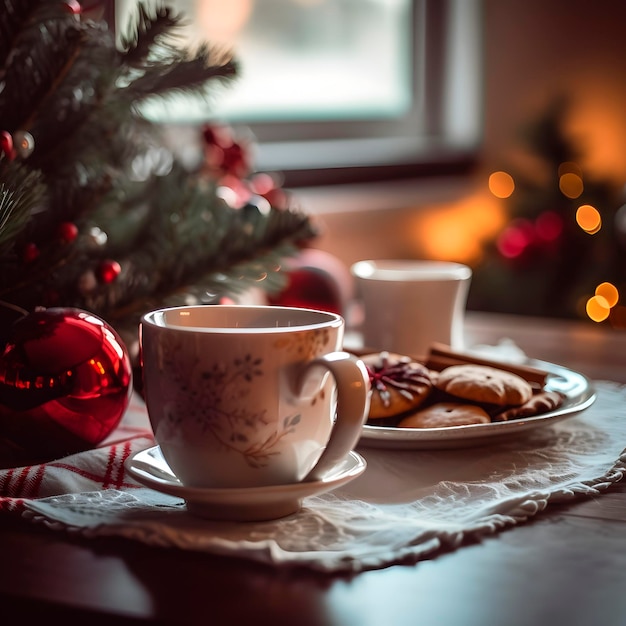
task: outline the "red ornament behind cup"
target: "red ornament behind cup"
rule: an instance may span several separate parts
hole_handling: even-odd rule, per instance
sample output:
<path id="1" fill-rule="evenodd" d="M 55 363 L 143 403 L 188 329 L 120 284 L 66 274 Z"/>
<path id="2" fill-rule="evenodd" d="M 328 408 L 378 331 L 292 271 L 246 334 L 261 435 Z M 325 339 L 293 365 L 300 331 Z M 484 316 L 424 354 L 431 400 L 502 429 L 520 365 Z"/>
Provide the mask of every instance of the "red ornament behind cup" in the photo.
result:
<path id="1" fill-rule="evenodd" d="M 29 461 L 56 458 L 93 447 L 108 436 L 119 423 L 127 407 L 132 389 L 132 369 L 127 349 L 116 332 L 101 319 L 86 311 L 68 308 L 50 308 L 35 311 L 18 319 L 11 328 L 0 361 L 0 440 L 3 447 L 11 450 L 14 455 L 27 457 Z"/>

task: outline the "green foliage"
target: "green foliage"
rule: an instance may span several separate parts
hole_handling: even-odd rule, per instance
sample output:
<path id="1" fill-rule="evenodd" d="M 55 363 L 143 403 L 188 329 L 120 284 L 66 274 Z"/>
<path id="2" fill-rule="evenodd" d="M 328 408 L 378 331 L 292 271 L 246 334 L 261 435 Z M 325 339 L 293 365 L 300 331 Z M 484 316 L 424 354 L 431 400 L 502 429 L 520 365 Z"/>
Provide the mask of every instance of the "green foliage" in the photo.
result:
<path id="1" fill-rule="evenodd" d="M 283 285 L 280 262 L 316 234 L 307 217 L 291 207 L 259 208 L 253 196 L 244 207 L 232 208 L 217 194 L 216 183 L 203 171 L 187 171 L 164 141 L 161 128 L 140 116 L 140 105 L 149 99 L 163 99 L 182 93 L 205 98 L 237 76 L 237 64 L 231 55 L 205 46 L 192 53 L 175 46 L 179 17 L 163 5 L 149 11 L 140 4 L 135 20 L 118 49 L 107 25 L 74 16 L 65 3 L 46 0 L 0 0 L 0 130 L 6 138 L 29 134 L 35 143 L 32 152 L 14 155 L 6 148 L 0 155 L 0 300 L 31 310 L 38 306 L 75 306 L 88 309 L 115 324 L 132 328 L 140 314 L 153 307 L 196 299 L 203 302 L 257 285 L 271 291 Z M 101 268 L 112 260 L 120 264 L 121 272 L 114 280 L 102 279 Z M 79 236 L 69 241 L 61 235 L 63 225 L 76 224 Z"/>

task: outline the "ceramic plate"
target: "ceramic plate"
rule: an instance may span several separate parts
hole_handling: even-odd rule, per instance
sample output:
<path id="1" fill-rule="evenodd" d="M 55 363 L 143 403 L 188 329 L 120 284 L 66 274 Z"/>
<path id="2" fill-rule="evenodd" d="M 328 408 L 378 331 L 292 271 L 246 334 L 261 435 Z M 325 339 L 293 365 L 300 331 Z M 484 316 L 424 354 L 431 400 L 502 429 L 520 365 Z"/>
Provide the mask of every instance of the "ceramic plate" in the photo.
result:
<path id="1" fill-rule="evenodd" d="M 341 462 L 325 474 L 321 480 L 316 481 L 252 488 L 222 489 L 209 489 L 184 487 L 170 469 L 162 454 L 159 446 L 155 446 L 135 453 L 126 460 L 126 467 L 131 476 L 141 484 L 161 492 L 184 499 L 190 513 L 202 517 L 217 520 L 244 521 L 256 521 L 274 519 L 294 513 L 300 509 L 303 498 L 328 492 L 352 480 L 364 472 L 366 465 L 365 459 L 356 452 L 352 452 Z"/>
<path id="2" fill-rule="evenodd" d="M 565 395 L 565 401 L 558 409 L 536 416 L 503 422 L 441 428 L 423 429 L 413 429 L 365 425 L 359 444 L 374 447 L 405 449 L 439 449 L 468 447 L 487 444 L 533 429 L 548 426 L 575 415 L 591 406 L 595 400 L 595 392 L 588 378 L 579 373 L 551 363 L 535 360 L 529 360 L 527 365 L 549 372 L 544 389 L 558 391 Z"/>

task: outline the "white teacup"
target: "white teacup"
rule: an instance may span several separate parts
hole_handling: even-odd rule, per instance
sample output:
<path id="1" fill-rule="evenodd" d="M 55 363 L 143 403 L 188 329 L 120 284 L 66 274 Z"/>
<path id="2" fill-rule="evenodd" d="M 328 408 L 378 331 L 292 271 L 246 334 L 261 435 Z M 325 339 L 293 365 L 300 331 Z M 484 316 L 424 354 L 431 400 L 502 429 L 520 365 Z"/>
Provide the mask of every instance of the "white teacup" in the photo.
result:
<path id="1" fill-rule="evenodd" d="M 442 343 L 460 350 L 464 348 L 464 320 L 466 303 L 472 272 L 468 266 L 458 263 L 423 260 L 365 260 L 355 263 L 350 269 L 354 277 L 357 294 L 363 305 L 363 321 L 361 329 L 365 347 L 425 357 L 432 342 Z"/>
<path id="2" fill-rule="evenodd" d="M 203 488 L 235 488 L 277 485 L 317 479 L 344 458 L 355 447 L 368 411 L 369 376 L 361 360 L 341 350 L 345 321 L 338 315 L 321 311 L 275 306 L 205 305 L 168 308 L 150 312 L 142 318 L 140 329 L 141 356 L 145 399 L 155 438 L 168 464 L 184 486 Z"/>

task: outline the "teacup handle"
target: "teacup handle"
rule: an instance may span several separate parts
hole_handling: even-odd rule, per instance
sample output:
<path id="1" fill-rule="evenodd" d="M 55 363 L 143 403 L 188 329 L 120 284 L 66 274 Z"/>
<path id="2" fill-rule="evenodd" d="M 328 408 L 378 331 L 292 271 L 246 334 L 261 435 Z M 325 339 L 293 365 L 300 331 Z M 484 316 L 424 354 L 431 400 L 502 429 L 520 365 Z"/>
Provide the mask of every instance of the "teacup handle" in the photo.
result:
<path id="1" fill-rule="evenodd" d="M 328 442 L 318 461 L 302 481 L 318 481 L 325 473 L 346 457 L 349 452 L 354 449 L 361 435 L 361 430 L 369 412 L 369 393 L 370 385 L 368 372 L 362 360 L 346 352 L 338 351 L 316 358 L 307 364 L 301 373 L 298 388 L 299 394 L 305 388 L 307 376 L 312 368 L 321 367 L 329 371 L 335 379 L 337 390 L 337 416 Z"/>

